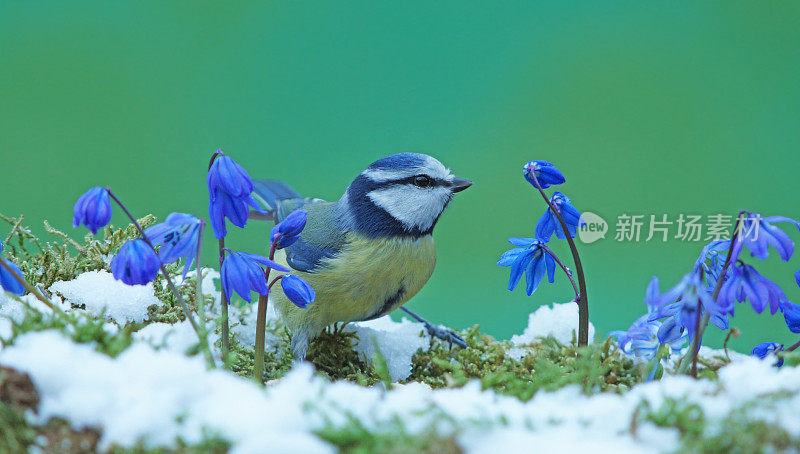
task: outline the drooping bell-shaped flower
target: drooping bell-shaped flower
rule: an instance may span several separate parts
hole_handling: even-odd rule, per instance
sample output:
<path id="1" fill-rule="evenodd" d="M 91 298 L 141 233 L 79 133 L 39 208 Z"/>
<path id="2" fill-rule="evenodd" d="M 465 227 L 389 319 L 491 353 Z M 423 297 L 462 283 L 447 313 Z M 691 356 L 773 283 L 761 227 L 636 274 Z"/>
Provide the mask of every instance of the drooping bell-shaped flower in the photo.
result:
<path id="1" fill-rule="evenodd" d="M 114 278 L 128 285 L 145 285 L 153 281 L 159 272 L 160 266 L 159 258 L 149 245 L 143 239 L 139 238 L 124 243 L 116 256 L 112 259 L 110 267 Z"/>
<path id="2" fill-rule="evenodd" d="M 184 280 L 196 257 L 200 231 L 202 221 L 191 214 L 177 213 L 171 213 L 164 221 L 149 228 L 144 232 L 154 246 L 160 245 L 158 255 L 162 263 L 172 263 L 183 257 L 185 263 L 183 273 Z"/>
<path id="3" fill-rule="evenodd" d="M 517 247 L 505 252 L 501 257 L 497 264 L 504 267 L 511 266 L 511 271 L 508 289 L 512 291 L 517 285 L 524 273 L 526 276 L 526 292 L 529 297 L 538 287 L 546 272 L 550 283 L 554 282 L 556 264 L 553 258 L 542 249 L 542 241 L 530 238 L 509 238 L 508 242 Z"/>
<path id="4" fill-rule="evenodd" d="M 221 270 L 221 281 L 223 290 L 229 302 L 230 302 L 234 292 L 238 293 L 245 301 L 251 302 L 251 292 L 254 291 L 261 295 L 267 295 L 269 291 L 263 266 L 282 272 L 290 272 L 287 268 L 260 255 L 241 252 L 231 252 L 224 260 Z"/>
<path id="5" fill-rule="evenodd" d="M 689 336 L 693 336 L 698 315 L 698 309 L 703 312 L 708 311 L 711 323 L 723 330 L 728 328 L 728 318 L 716 305 L 706 290 L 698 272 L 692 272 L 684 276 L 677 285 L 660 296 L 657 303 L 658 307 L 650 314 L 650 320 L 674 316 L 676 325 L 686 330 Z"/>
<path id="6" fill-rule="evenodd" d="M 84 224 L 94 235 L 111 221 L 112 211 L 109 196 L 107 189 L 102 187 L 94 187 L 81 196 L 74 206 L 73 213 L 73 228 Z"/>
<path id="7" fill-rule="evenodd" d="M 778 252 L 782 260 L 787 261 L 791 258 L 794 250 L 794 244 L 787 234 L 772 224 L 779 222 L 786 222 L 794 224 L 800 230 L 800 224 L 796 220 L 781 216 L 763 217 L 756 213 L 748 213 L 748 215 L 743 221 L 741 231 L 744 245 L 750 249 L 752 255 L 762 260 L 767 258 L 769 246 L 773 246 Z"/>
<path id="8" fill-rule="evenodd" d="M 779 310 L 781 301 L 785 300 L 786 296 L 778 285 L 758 273 L 753 266 L 743 264 L 738 264 L 733 267 L 728 279 L 722 286 L 717 303 L 721 311 L 733 315 L 735 303 L 749 300 L 754 311 L 761 313 L 768 305 L 773 315 Z"/>
<path id="9" fill-rule="evenodd" d="M 565 182 L 565 176 L 554 165 L 547 161 L 539 160 L 537 161 L 529 161 L 523 168 L 523 174 L 526 180 L 535 187 L 534 175 L 542 189 L 546 189 L 552 185 L 557 185 Z"/>
<path id="10" fill-rule="evenodd" d="M 209 193 L 209 214 L 213 230 L 216 238 L 221 239 L 227 235 L 226 218 L 233 224 L 241 228 L 245 227 L 249 216 L 250 208 L 262 213 L 267 214 L 258 204 L 252 195 L 253 183 L 248 173 L 230 157 L 223 155 L 218 151 L 220 155 L 213 162 L 208 172 L 207 181 Z"/>
<path id="11" fill-rule="evenodd" d="M 284 293 L 289 300 L 298 307 L 304 309 L 315 300 L 316 294 L 313 288 L 303 279 L 298 276 L 291 274 L 283 276 L 280 282 Z"/>
<path id="12" fill-rule="evenodd" d="M 551 202 L 559 211 L 567 226 L 570 236 L 574 239 L 580 220 L 580 212 L 573 206 L 569 197 L 560 192 L 556 191 L 551 198 Z M 549 242 L 554 232 L 558 239 L 566 239 L 563 230 L 557 218 L 550 208 L 548 207 L 537 223 L 535 231 L 535 235 L 538 240 L 545 242 Z"/>

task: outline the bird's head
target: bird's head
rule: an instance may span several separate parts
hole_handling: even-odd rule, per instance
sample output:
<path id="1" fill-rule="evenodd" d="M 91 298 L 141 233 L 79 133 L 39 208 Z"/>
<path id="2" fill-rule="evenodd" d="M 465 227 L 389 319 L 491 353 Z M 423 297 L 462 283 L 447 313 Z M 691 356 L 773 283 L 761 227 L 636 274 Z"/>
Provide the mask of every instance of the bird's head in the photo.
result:
<path id="1" fill-rule="evenodd" d="M 472 185 L 471 181 L 455 177 L 446 167 L 435 158 L 423 154 L 403 153 L 386 157 L 371 164 L 351 183 L 342 199 L 346 206 L 355 228 L 361 233 L 371 237 L 400 236 L 409 236 L 416 237 L 430 234 L 438 219 L 451 200 L 454 193 L 465 190 Z"/>

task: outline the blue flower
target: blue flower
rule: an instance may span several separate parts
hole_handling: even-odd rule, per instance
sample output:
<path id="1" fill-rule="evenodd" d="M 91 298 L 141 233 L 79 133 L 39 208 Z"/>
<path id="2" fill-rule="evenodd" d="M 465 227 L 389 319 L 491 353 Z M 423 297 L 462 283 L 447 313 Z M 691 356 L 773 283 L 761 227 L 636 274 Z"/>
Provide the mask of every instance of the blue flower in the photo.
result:
<path id="1" fill-rule="evenodd" d="M 20 296 L 24 295 L 26 291 L 25 287 L 4 267 L 0 267 L 0 287 L 7 292 Z M 20 277 L 24 277 L 18 266 L 10 261 L 6 260 L 0 255 L 0 261 L 3 261 L 15 273 Z M 0 254 L 2 253 L 3 246 L 0 242 Z"/>
<path id="2" fill-rule="evenodd" d="M 775 342 L 766 342 L 758 345 L 753 348 L 751 355 L 762 359 L 766 358 L 769 354 L 783 350 L 783 345 Z M 781 367 L 783 364 L 783 359 L 780 359 L 775 365 L 775 367 Z"/>
<path id="3" fill-rule="evenodd" d="M 231 158 L 222 154 L 221 150 L 217 150 L 221 155 L 216 158 L 209 169 L 207 177 L 207 183 L 210 193 L 220 189 L 232 197 L 239 198 L 245 197 L 251 194 L 254 189 L 254 185 L 247 171 Z"/>
<path id="4" fill-rule="evenodd" d="M 529 297 L 539 286 L 546 270 L 548 275 L 548 282 L 554 283 L 555 268 L 556 264 L 553 258 L 543 250 L 541 242 L 535 239 L 529 238 L 509 238 L 508 242 L 517 247 L 508 251 L 503 254 L 498 262 L 498 266 L 511 266 L 511 271 L 508 289 L 512 292 L 525 272 L 526 276 L 526 292 Z"/>
<path id="5" fill-rule="evenodd" d="M 275 244 L 277 249 L 281 249 L 292 245 L 298 240 L 306 224 L 308 211 L 302 210 L 296 210 L 291 213 L 281 222 L 273 227 L 270 236 L 271 241 Z"/>
<path id="6" fill-rule="evenodd" d="M 800 305 L 785 300 L 781 302 L 781 309 L 783 313 L 785 321 L 789 330 L 793 333 L 800 333 Z"/>
<path id="7" fill-rule="evenodd" d="M 650 314 L 645 314 L 634 321 L 627 331 L 614 331 L 609 334 L 617 338 L 620 349 L 627 354 L 652 360 L 661 345 L 669 345 L 674 352 L 679 352 L 685 343 L 687 336 L 684 330 L 675 324 L 674 318 L 670 318 L 662 322 L 650 320 Z"/>
<path id="8" fill-rule="evenodd" d="M 209 203 L 209 214 L 215 237 L 219 239 L 224 238 L 227 234 L 227 228 L 225 222 L 225 218 L 229 219 L 231 223 L 241 228 L 245 227 L 251 208 L 261 213 L 268 214 L 258 204 L 252 195 L 253 187 L 253 182 L 245 170 L 229 157 L 222 155 L 215 159 L 209 170 L 207 180 L 210 198 Z"/>
<path id="9" fill-rule="evenodd" d="M 571 204 L 571 200 L 561 192 L 555 191 L 551 199 L 551 203 L 558 209 L 568 228 L 571 237 L 574 238 L 580 221 L 580 212 Z M 547 243 L 555 232 L 557 239 L 565 239 L 564 233 L 557 218 L 550 208 L 548 207 L 537 223 L 535 231 L 536 238 Z"/>
<path id="10" fill-rule="evenodd" d="M 786 217 L 777 216 L 762 218 L 758 213 L 748 213 L 743 222 L 741 230 L 744 244 L 750 249 L 752 255 L 762 260 L 767 258 L 769 245 L 772 245 L 778 252 L 780 256 L 784 261 L 788 261 L 793 254 L 794 244 L 787 234 L 777 227 L 771 224 L 775 222 L 788 222 L 793 224 L 800 229 L 800 222 Z"/>
<path id="11" fill-rule="evenodd" d="M 699 306 L 701 311 L 709 311 L 711 323 L 723 330 L 728 328 L 728 320 L 726 315 L 715 305 L 697 272 L 693 272 L 688 274 L 674 287 L 661 296 L 656 303 L 660 307 L 649 316 L 651 320 L 667 317 L 675 317 L 676 326 L 686 329 L 689 336 L 693 336 L 698 316 L 697 311 Z"/>
<path id="12" fill-rule="evenodd" d="M 540 160 L 538 161 L 531 161 L 526 164 L 523 169 L 523 174 L 526 180 L 531 184 L 536 186 L 533 176 L 533 174 L 543 190 L 553 185 L 557 185 L 565 182 L 565 176 L 552 164 L 549 162 Z"/>
<path id="13" fill-rule="evenodd" d="M 153 281 L 158 273 L 160 267 L 160 263 L 158 257 L 149 245 L 143 239 L 139 238 L 124 243 L 120 250 L 112 260 L 110 265 L 113 276 L 117 279 L 128 285 L 145 285 Z"/>
<path id="14" fill-rule="evenodd" d="M 171 213 L 163 223 L 156 224 L 145 231 L 147 237 L 153 245 L 160 245 L 159 256 L 162 263 L 173 263 L 181 258 L 185 260 L 183 275 L 184 280 L 196 257 L 201 224 L 201 220 L 191 214 L 177 213 Z"/>
<path id="15" fill-rule="evenodd" d="M 280 272 L 289 272 L 289 270 L 278 263 L 256 254 L 240 252 L 231 252 L 224 260 L 221 270 L 221 281 L 224 292 L 230 303 L 234 291 L 240 295 L 246 302 L 251 302 L 251 290 L 263 296 L 268 294 L 268 287 L 264 271 L 261 266 L 262 265 Z"/>
<path id="16" fill-rule="evenodd" d="M 775 314 L 780 307 L 780 302 L 786 299 L 784 292 L 773 282 L 759 274 L 751 265 L 739 264 L 734 266 L 728 279 L 722 286 L 718 300 L 718 305 L 721 311 L 733 315 L 736 302 L 743 302 L 746 298 L 757 313 L 761 313 L 769 305 L 771 313 Z"/>
<path id="17" fill-rule="evenodd" d="M 706 245 L 695 263 L 695 272 L 699 272 L 700 269 L 704 269 L 707 279 L 715 281 L 721 272 L 730 244 L 730 240 L 717 240 Z M 735 262 L 738 257 L 735 249 L 730 262 Z M 737 241 L 739 251 L 741 248 L 741 243 Z M 722 254 L 724 251 L 726 254 Z"/>
<path id="18" fill-rule="evenodd" d="M 105 187 L 94 187 L 81 196 L 76 203 L 73 210 L 74 215 L 73 220 L 73 228 L 84 224 L 94 235 L 111 221 L 112 211 L 108 193 Z"/>
<path id="19" fill-rule="evenodd" d="M 284 293 L 289 300 L 298 307 L 304 309 L 310 304 L 314 302 L 316 295 L 314 289 L 303 279 L 298 276 L 292 274 L 288 274 L 283 276 L 280 282 Z"/>

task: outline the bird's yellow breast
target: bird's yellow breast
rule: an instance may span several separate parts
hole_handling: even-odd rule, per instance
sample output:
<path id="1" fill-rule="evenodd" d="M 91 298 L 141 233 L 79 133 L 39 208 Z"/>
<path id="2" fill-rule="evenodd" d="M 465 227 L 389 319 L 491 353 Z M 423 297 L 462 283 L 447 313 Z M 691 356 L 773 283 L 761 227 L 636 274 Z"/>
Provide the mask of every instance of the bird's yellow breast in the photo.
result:
<path id="1" fill-rule="evenodd" d="M 274 286 L 270 298 L 281 312 L 290 331 L 294 331 L 300 328 L 315 333 L 336 322 L 354 321 L 374 318 L 390 312 L 406 302 L 420 290 L 430 277 L 435 267 L 436 257 L 434 242 L 430 235 L 416 239 L 370 239 L 350 232 L 345 248 L 334 258 L 327 259 L 317 273 L 292 272 L 304 278 L 316 290 L 316 301 L 305 309 L 298 309 L 284 296 L 279 286 Z M 285 256 L 282 251 L 275 256 L 277 262 L 286 265 Z"/>

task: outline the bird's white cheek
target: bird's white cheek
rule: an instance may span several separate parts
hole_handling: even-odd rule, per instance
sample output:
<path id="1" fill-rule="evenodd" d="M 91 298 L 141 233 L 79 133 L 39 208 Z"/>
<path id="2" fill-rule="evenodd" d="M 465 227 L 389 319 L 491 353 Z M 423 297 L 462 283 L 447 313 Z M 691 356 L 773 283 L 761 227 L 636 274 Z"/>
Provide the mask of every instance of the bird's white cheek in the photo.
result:
<path id="1" fill-rule="evenodd" d="M 371 191 L 368 196 L 374 203 L 385 210 L 410 230 L 416 227 L 423 231 L 429 229 L 444 209 L 450 197 L 449 188 L 440 188 L 424 189 L 408 185 L 404 185 Z"/>

